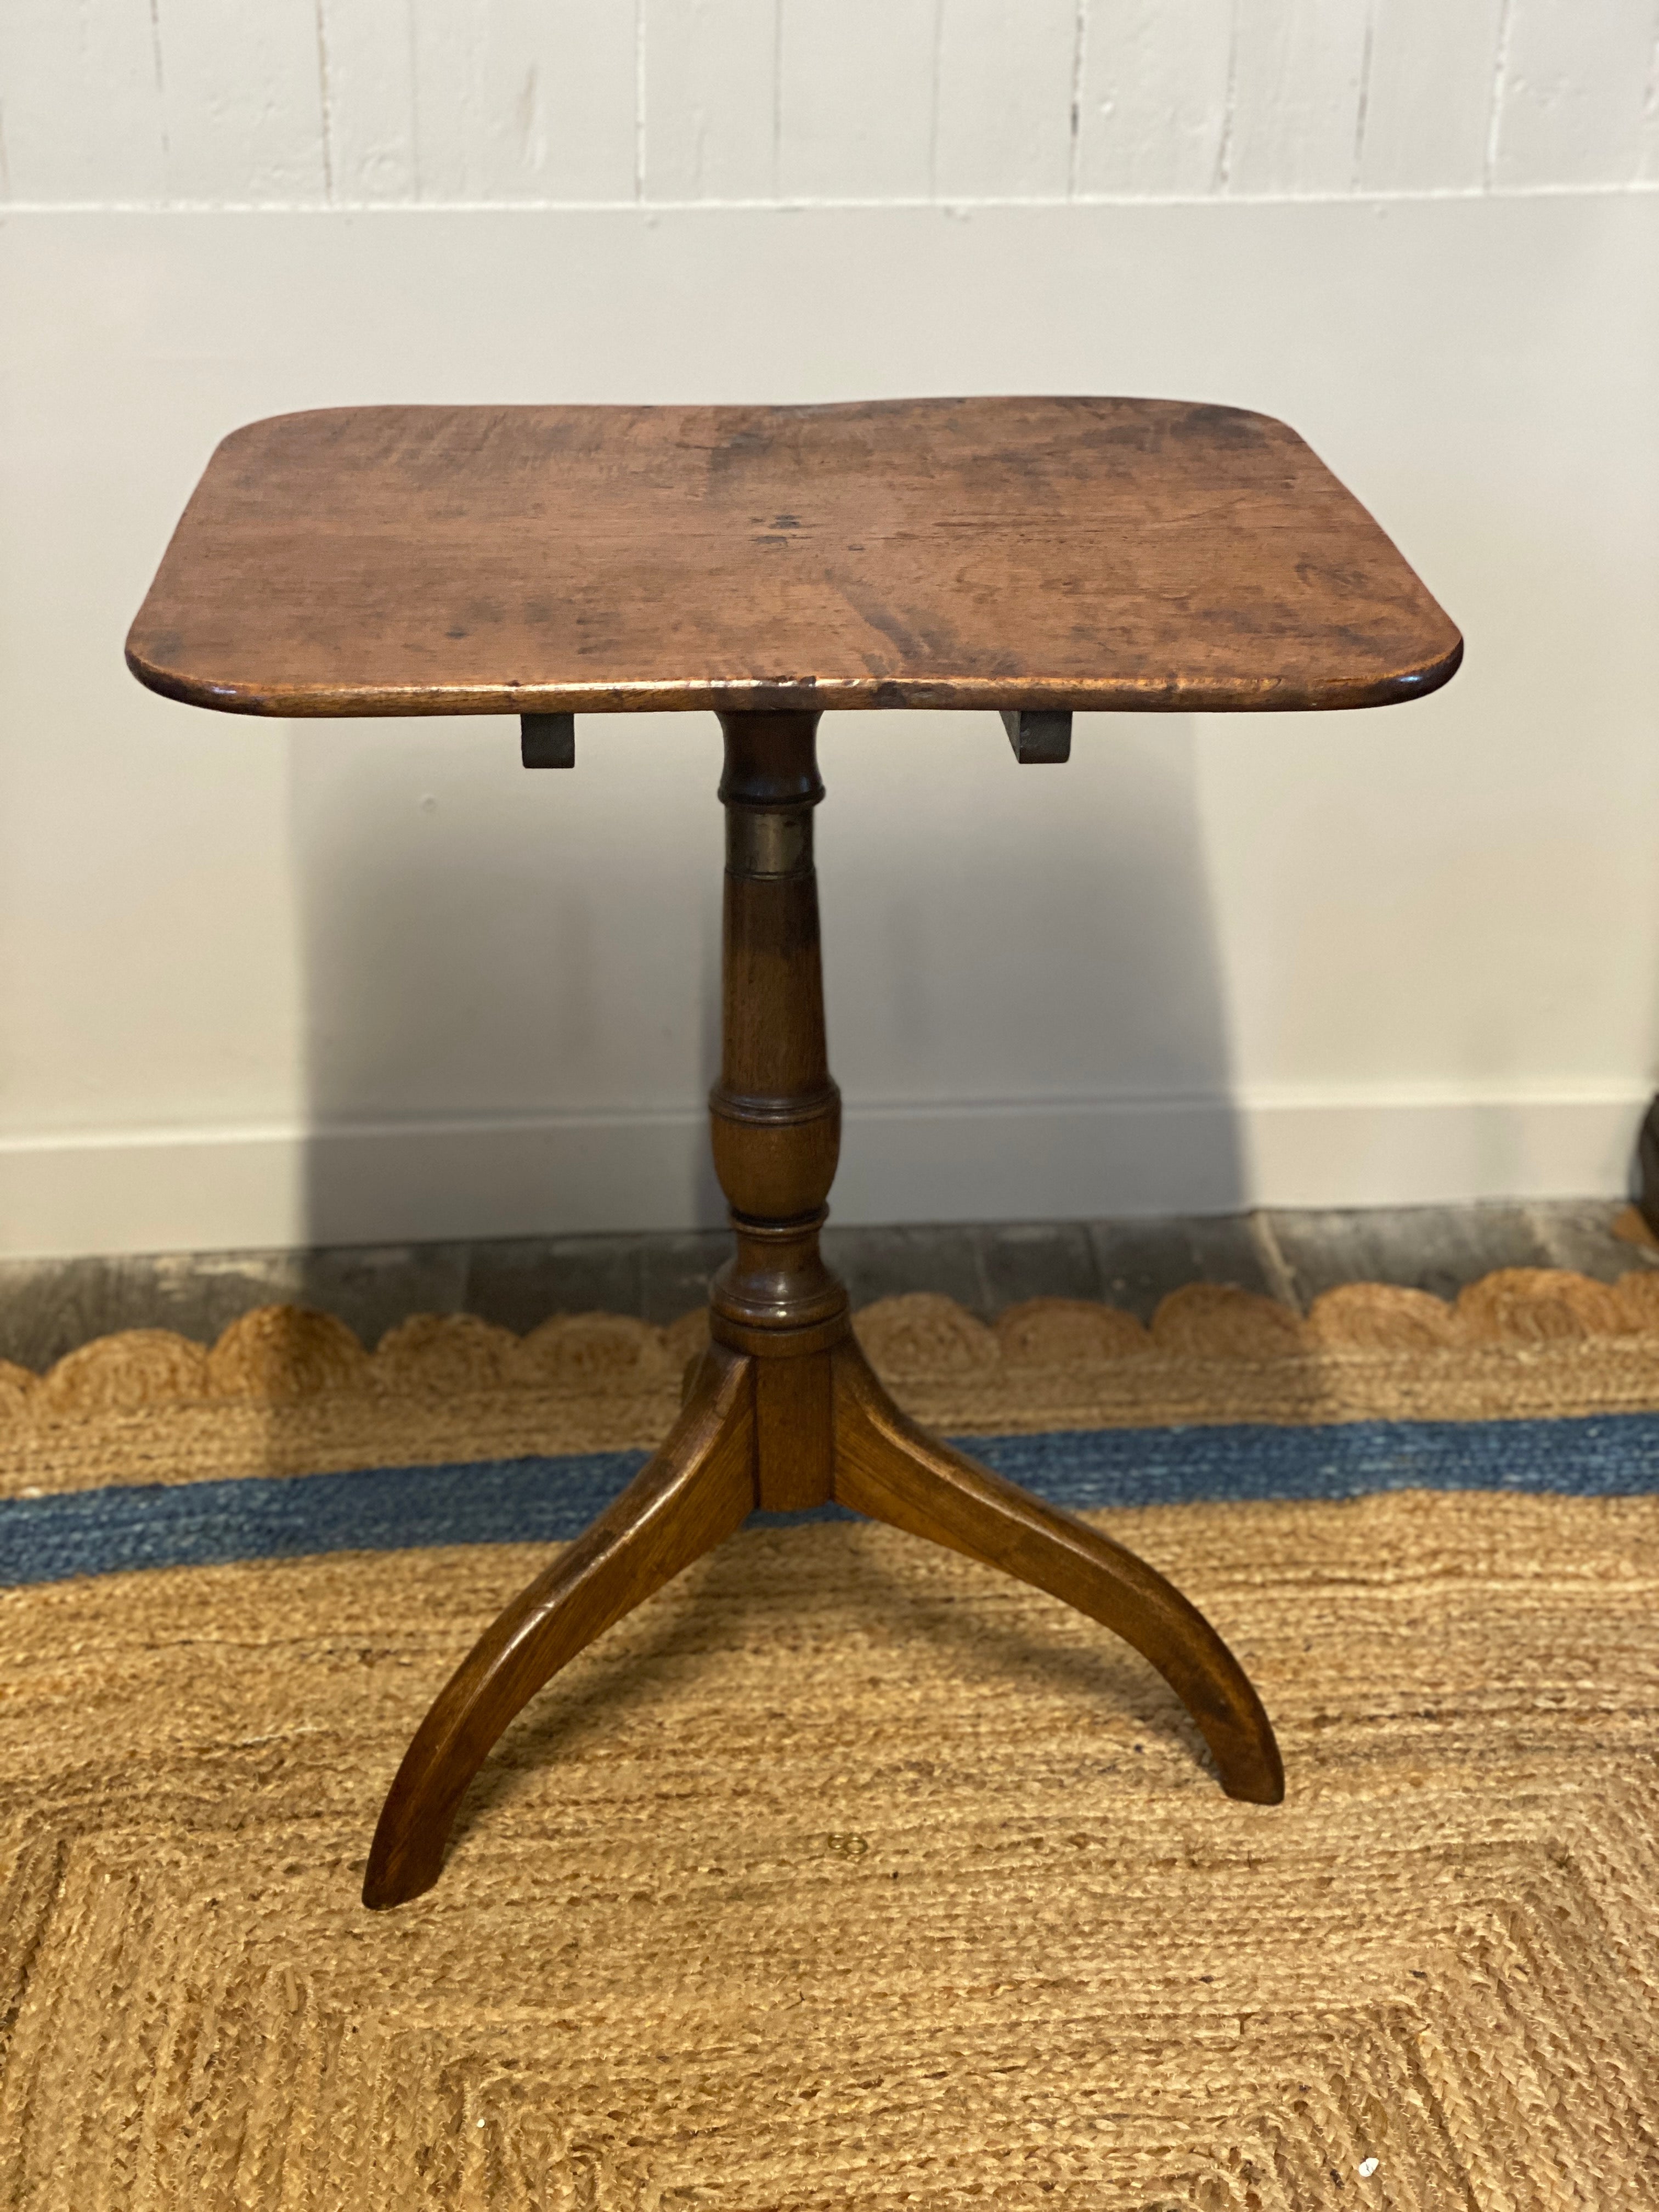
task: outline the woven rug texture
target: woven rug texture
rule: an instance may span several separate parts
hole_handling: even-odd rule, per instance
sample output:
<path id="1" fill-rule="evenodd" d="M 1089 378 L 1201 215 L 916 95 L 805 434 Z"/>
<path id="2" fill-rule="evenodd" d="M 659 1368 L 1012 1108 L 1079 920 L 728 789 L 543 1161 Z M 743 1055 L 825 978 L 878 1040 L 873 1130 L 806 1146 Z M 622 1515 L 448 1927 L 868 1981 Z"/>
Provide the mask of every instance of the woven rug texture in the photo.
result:
<path id="1" fill-rule="evenodd" d="M 1174 1696 L 1127 1647 L 1066 1608 L 968 1562 L 863 1522 L 749 1528 L 611 1632 L 532 1702 L 468 1797 L 439 1887 L 397 1913 L 367 1915 L 356 1898 L 380 1797 L 431 1694 L 500 1604 L 547 1561 L 546 1546 L 477 1543 L 73 1577 L 0 1589 L 0 2203 L 8 2211 L 488 2212 L 848 2212 L 867 2206 L 1175 2212 L 1641 2207 L 1659 2198 L 1659 1498 L 1639 1472 L 1626 1495 L 1508 1494 L 1501 1489 L 1095 1510 L 1088 1516 L 1174 1577 L 1222 1629 L 1273 1714 L 1290 1780 L 1281 1808 L 1231 1803 Z M 1648 1287 L 1511 1273 L 1449 1305 L 1359 1285 L 1304 1320 L 1239 1293 L 1176 1294 L 1148 1332 L 1109 1310 L 1043 1300 L 988 1328 L 943 1300 L 889 1300 L 860 1331 L 909 1408 L 945 1429 L 1025 1437 L 1164 1425 L 1171 1435 L 1410 1420 L 1462 1422 L 1492 1463 L 1539 1422 L 1637 1421 L 1659 1412 L 1659 1310 Z M 0 1375 L 0 1489 L 14 1504 L 108 1489 L 640 1448 L 665 1428 L 696 1331 L 576 1316 L 521 1341 L 466 1322 L 410 1324 L 371 1355 L 325 1317 L 272 1309 L 205 1350 L 155 1331 L 85 1348 L 45 1376 Z"/>

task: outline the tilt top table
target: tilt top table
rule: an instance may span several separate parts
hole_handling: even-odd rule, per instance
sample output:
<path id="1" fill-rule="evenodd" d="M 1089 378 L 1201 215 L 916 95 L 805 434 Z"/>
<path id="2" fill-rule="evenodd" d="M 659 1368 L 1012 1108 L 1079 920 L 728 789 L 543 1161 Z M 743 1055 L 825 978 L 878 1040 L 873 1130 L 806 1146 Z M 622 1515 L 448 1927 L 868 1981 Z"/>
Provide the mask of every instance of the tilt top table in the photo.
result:
<path id="1" fill-rule="evenodd" d="M 575 713 L 712 708 L 726 734 L 723 1060 L 710 1101 L 714 1165 L 730 1206 L 736 1251 L 710 1286 L 711 1348 L 688 1373 L 682 1413 L 629 1488 L 498 1617 L 436 1698 L 392 1781 L 369 1855 L 364 1902 L 395 1906 L 433 1885 L 464 1790 L 513 1717 L 558 1668 L 759 1508 L 802 1510 L 833 1499 L 1026 1580 L 1119 1632 L 1163 1674 L 1201 1729 L 1229 1795 L 1266 1804 L 1283 1798 L 1282 1762 L 1261 1699 L 1214 1628 L 1162 1577 L 1102 1533 L 1024 1492 L 914 1425 L 886 1396 L 850 1334 L 847 1294 L 818 1252 L 839 1145 L 840 1099 L 827 1064 L 812 837 L 817 720 L 825 708 L 997 708 L 1021 762 L 1065 761 L 1074 710 L 1312 710 L 1379 705 L 1428 693 L 1454 674 L 1462 647 L 1454 627 L 1371 519 L 1285 425 L 1228 407 L 1113 398 L 975 398 L 800 407 L 377 407 L 304 413 L 253 423 L 220 445 L 179 526 L 127 642 L 133 672 L 170 697 L 235 713 L 283 716 L 518 714 L 526 766 L 570 766 Z"/>

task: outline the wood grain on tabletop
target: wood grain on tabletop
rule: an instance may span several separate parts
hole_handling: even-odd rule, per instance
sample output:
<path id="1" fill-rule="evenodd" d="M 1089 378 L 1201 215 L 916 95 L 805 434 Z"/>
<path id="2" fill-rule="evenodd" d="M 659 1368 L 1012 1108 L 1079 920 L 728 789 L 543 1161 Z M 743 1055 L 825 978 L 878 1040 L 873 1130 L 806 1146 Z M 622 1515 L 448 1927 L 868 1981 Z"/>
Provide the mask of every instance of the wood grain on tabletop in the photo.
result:
<path id="1" fill-rule="evenodd" d="M 235 712 L 307 716 L 711 708 L 1029 707 L 1206 710 L 1356 707 L 1423 695 L 1450 677 L 1462 650 L 1456 629 L 1379 527 L 1296 434 L 1273 418 L 1225 407 L 1141 398 L 968 398 L 790 407 L 369 407 L 293 414 L 250 424 L 221 443 L 184 516 L 127 641 L 134 673 L 167 696 Z"/>

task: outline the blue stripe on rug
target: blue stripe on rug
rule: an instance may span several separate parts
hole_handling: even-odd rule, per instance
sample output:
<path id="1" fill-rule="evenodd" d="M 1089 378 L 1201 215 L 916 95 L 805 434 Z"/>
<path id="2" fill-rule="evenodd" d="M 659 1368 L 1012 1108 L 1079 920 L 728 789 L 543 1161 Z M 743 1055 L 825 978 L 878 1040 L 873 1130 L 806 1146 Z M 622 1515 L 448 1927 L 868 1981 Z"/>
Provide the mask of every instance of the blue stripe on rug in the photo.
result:
<path id="1" fill-rule="evenodd" d="M 0 1583 L 16 1585 L 147 1568 L 203 1565 L 345 1551 L 568 1540 L 576 1536 L 646 1462 L 643 1452 L 620 1452 L 112 1488 L 0 1502 Z M 1500 1491 L 1595 1497 L 1659 1491 L 1659 1413 L 1486 1422 L 1362 1422 L 1321 1426 L 1195 1425 L 954 1439 L 1006 1476 L 1072 1510 L 1210 1501 L 1338 1499 L 1404 1488 Z M 756 1515 L 763 1523 L 848 1516 L 834 1505 L 809 1515 Z"/>

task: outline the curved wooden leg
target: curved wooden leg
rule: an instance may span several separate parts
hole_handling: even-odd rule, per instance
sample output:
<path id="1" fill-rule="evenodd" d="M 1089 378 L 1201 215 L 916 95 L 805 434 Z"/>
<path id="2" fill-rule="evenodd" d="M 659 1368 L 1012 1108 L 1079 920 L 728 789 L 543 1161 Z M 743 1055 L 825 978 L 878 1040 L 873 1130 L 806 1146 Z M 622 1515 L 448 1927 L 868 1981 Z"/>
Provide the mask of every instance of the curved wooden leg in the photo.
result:
<path id="1" fill-rule="evenodd" d="M 1269 1805 L 1283 1801 L 1284 1768 L 1270 1723 L 1253 1686 L 1212 1626 L 1171 1584 L 1139 1558 L 1077 1518 L 1037 1498 L 920 1429 L 896 1408 L 854 1343 L 835 1352 L 835 1498 L 853 1509 L 967 1554 L 1058 1597 L 1122 1636 L 1162 1674 L 1192 1715 L 1214 1755 L 1224 1789 L 1232 1797 Z"/>
<path id="2" fill-rule="evenodd" d="M 607 1628 L 742 1524 L 755 1502 L 753 1382 L 750 1359 L 716 1346 L 705 1357 L 682 1413 L 661 1448 L 612 1505 L 497 1618 L 439 1695 L 410 1746 L 384 1804 L 369 1856 L 362 1901 L 373 1910 L 398 1905 L 424 1892 L 437 1880 L 455 1813 L 469 1783 L 509 1722 L 550 1675 Z"/>

